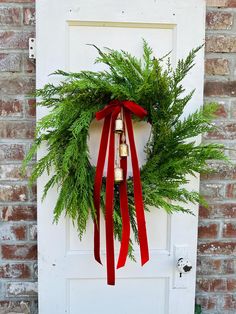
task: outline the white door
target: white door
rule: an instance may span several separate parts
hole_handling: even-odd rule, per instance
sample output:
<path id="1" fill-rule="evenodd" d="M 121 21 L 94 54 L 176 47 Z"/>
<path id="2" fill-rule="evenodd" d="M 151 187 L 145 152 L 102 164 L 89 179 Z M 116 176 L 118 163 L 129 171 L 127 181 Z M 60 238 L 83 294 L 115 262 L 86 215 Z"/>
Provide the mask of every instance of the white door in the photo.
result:
<path id="1" fill-rule="evenodd" d="M 147 224 L 150 252 L 150 261 L 141 268 L 138 247 L 136 252 L 137 263 L 129 261 L 125 267 L 116 272 L 116 286 L 106 286 L 106 268 L 95 262 L 93 256 L 93 228 L 90 222 L 84 241 L 80 242 L 70 222 L 62 218 L 58 225 L 52 225 L 53 209 L 57 195 L 56 190 L 50 192 L 46 200 L 41 204 L 42 189 L 47 180 L 46 174 L 38 182 L 38 218 L 39 240 L 39 314 L 60 314 L 64 313 L 79 314 L 194 314 L 196 243 L 197 245 L 197 216 L 176 214 L 170 217 L 160 209 L 155 209 L 147 217 Z M 156 55 L 160 57 L 172 50 L 171 58 L 173 67 L 179 58 L 185 57 L 190 50 L 204 42 L 205 2 L 202 0 L 60 0 L 37 0 L 37 87 L 39 88 L 49 81 L 55 81 L 48 74 L 58 69 L 70 71 L 78 71 L 82 69 L 99 70 L 98 66 L 93 64 L 96 53 L 95 49 L 85 44 L 90 43 L 117 49 L 125 49 L 140 57 L 142 50 L 142 38 L 146 39 L 153 49 Z M 187 91 L 197 88 L 187 112 L 195 110 L 202 104 L 203 86 L 203 49 L 198 55 L 195 66 L 185 82 Z M 188 257 L 193 265 L 193 271 L 181 278 L 175 266 L 179 257 Z M 142 124 L 136 127 L 136 137 L 141 163 L 143 159 L 142 150 L 144 130 Z M 99 140 L 91 129 L 92 152 L 94 163 Z M 192 179 L 189 187 L 198 189 L 198 179 Z M 39 118 L 47 112 L 39 108 L 37 114 Z M 105 262 L 105 253 L 104 248 L 101 255 Z M 197 206 L 193 206 L 193 210 L 197 214 Z M 102 125 L 96 125 L 97 131 Z M 102 238 L 103 248 L 105 244 L 104 238 Z M 43 148 L 38 154 L 43 154 Z"/>

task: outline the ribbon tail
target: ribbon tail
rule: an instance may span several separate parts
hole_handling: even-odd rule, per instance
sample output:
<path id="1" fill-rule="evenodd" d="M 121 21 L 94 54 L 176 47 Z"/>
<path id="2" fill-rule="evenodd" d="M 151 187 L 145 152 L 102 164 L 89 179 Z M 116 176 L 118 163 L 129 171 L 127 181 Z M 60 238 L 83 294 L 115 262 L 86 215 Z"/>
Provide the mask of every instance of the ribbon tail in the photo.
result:
<path id="1" fill-rule="evenodd" d="M 124 179 L 120 184 L 119 188 L 120 194 L 120 206 L 122 222 L 122 229 L 121 244 L 118 262 L 117 265 L 117 269 L 122 267 L 125 265 L 128 254 L 129 247 L 130 233 L 130 221 L 128 204 L 127 189 L 127 183 L 126 179 L 127 175 L 127 158 L 121 158 L 120 163 L 120 165 L 123 170 Z"/>
<path id="2" fill-rule="evenodd" d="M 108 155 L 107 179 L 106 184 L 106 203 L 105 214 L 106 236 L 106 247 L 107 269 L 107 285 L 115 285 L 115 268 L 114 245 L 114 223 L 113 219 L 114 197 L 114 171 L 115 149 L 115 135 L 113 131 L 114 130 L 115 120 L 117 115 L 113 114 L 111 119 L 110 132 L 109 152 Z"/>
<path id="3" fill-rule="evenodd" d="M 138 235 L 140 246 L 141 262 L 143 266 L 149 259 L 149 254 L 147 237 L 145 217 L 144 211 L 144 207 L 142 195 L 142 188 L 141 183 L 140 172 L 138 163 L 138 159 L 136 150 L 135 145 L 133 130 L 131 115 L 129 111 L 125 109 L 125 117 L 129 139 L 133 172 L 134 196 L 134 200 L 136 211 L 137 224 L 138 230 Z"/>
<path id="4" fill-rule="evenodd" d="M 102 264 L 100 256 L 100 194 L 102 183 L 102 179 L 105 161 L 107 148 L 108 139 L 110 126 L 110 121 L 111 117 L 110 115 L 105 118 L 102 132 L 99 151 L 97 164 L 95 177 L 94 188 L 94 204 L 96 216 L 94 222 L 94 255 L 95 259 L 98 263 Z"/>

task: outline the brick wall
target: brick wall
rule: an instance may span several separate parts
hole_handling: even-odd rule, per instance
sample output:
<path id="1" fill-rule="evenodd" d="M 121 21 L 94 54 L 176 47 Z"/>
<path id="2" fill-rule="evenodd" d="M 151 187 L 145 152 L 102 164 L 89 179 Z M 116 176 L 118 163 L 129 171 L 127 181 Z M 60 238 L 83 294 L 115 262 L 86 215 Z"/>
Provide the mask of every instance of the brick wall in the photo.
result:
<path id="1" fill-rule="evenodd" d="M 217 113 L 216 123 L 219 127 L 218 131 L 211 134 L 205 137 L 205 141 L 221 143 L 225 144 L 228 148 L 235 149 L 235 151 L 229 149 L 227 152 L 232 161 L 232 165 L 228 165 L 212 163 L 212 167 L 217 169 L 217 173 L 201 177 L 201 192 L 207 198 L 210 205 L 209 208 L 200 208 L 199 233 L 197 284 L 197 303 L 202 305 L 203 313 L 220 314 L 230 314 L 236 313 L 236 168 L 234 165 L 236 161 L 236 42 L 236 0 L 209 0 L 208 3 L 206 21 L 206 48 L 205 71 L 205 102 L 216 101 L 220 104 L 220 108 Z"/>
<path id="2" fill-rule="evenodd" d="M 27 186 L 27 178 L 20 175 L 20 168 L 21 162 L 33 138 L 35 121 L 35 101 L 30 97 L 30 93 L 35 89 L 35 64 L 28 59 L 28 38 L 34 36 L 34 0 L 0 0 L 0 313 L 36 313 L 37 286 L 35 282 L 37 273 L 36 264 L 36 222 L 35 188 L 31 189 Z"/>
<path id="3" fill-rule="evenodd" d="M 29 95 L 34 90 L 35 76 L 35 67 L 33 62 L 28 59 L 28 38 L 34 35 L 34 0 L 0 0 L 0 132 L 0 314 L 13 313 L 37 313 L 36 306 L 37 295 L 36 290 L 36 223 L 35 188 L 31 189 L 27 186 L 27 177 L 22 178 L 19 171 L 21 162 L 32 140 L 35 118 L 35 101 Z M 236 312 L 236 262 L 235 258 L 236 246 L 236 169 L 233 165 L 229 166 L 221 164 L 212 163 L 212 167 L 218 167 L 218 173 L 206 177 L 202 176 L 201 185 L 202 192 L 207 198 L 210 204 L 209 208 L 200 208 L 198 265 L 197 282 L 197 303 L 202 305 L 203 313 L 216 314 L 230 314 Z M 206 141 L 223 142 L 228 148 L 236 148 L 236 16 L 236 0 L 207 0 L 206 81 L 205 91 L 206 101 L 218 101 L 220 105 L 216 122 L 220 127 L 218 131 L 206 137 Z M 234 164 L 236 161 L 236 151 L 229 150 L 228 153 Z"/>

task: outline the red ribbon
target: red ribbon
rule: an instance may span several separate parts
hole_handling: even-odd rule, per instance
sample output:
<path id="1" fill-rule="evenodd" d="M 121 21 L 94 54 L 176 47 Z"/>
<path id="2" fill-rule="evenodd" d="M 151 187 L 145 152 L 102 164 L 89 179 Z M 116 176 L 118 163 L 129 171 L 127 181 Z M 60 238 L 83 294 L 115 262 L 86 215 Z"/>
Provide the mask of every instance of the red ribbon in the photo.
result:
<path id="1" fill-rule="evenodd" d="M 130 146 L 133 173 L 134 195 L 134 199 L 136 214 L 141 257 L 141 264 L 144 265 L 149 259 L 148 243 L 147 238 L 142 191 L 138 161 L 135 145 L 131 114 L 134 114 L 142 119 L 147 115 L 146 110 L 134 102 L 130 101 L 123 101 L 113 100 L 102 110 L 96 113 L 96 120 L 104 119 L 104 122 L 101 139 L 96 170 L 94 188 L 94 202 L 96 213 L 96 220 L 94 226 L 94 255 L 97 262 L 101 263 L 100 252 L 100 195 L 104 168 L 107 151 L 108 148 L 108 161 L 106 186 L 105 209 L 106 244 L 107 266 L 107 282 L 110 286 L 115 284 L 115 269 L 114 246 L 114 223 L 113 219 L 114 201 L 114 173 L 115 151 L 115 132 L 114 134 L 115 121 L 123 107 L 124 116 L 127 128 Z M 124 179 L 119 185 L 120 199 L 120 206 L 122 222 L 122 228 L 121 245 L 117 267 L 118 268 L 125 266 L 128 253 L 130 236 L 130 222 L 128 206 L 127 185 L 126 179 L 127 175 L 127 158 L 121 158 L 119 166 L 123 169 Z"/>

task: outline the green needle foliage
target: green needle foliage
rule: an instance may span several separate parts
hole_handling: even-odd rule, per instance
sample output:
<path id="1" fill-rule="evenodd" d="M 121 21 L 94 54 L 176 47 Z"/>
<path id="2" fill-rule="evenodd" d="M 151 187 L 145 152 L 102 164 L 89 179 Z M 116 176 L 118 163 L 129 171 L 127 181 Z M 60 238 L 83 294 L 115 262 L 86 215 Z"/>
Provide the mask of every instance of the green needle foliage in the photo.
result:
<path id="1" fill-rule="evenodd" d="M 184 118 L 183 111 L 192 97 L 194 90 L 186 95 L 185 90 L 181 83 L 193 66 L 196 54 L 201 47 L 192 50 L 186 59 L 178 61 L 176 69 L 172 69 L 168 58 L 165 67 L 163 66 L 166 59 L 153 57 L 153 51 L 144 40 L 143 47 L 143 56 L 140 60 L 127 52 L 108 49 L 103 51 L 96 47 L 98 54 L 96 62 L 105 64 L 107 70 L 98 72 L 84 71 L 77 73 L 67 73 L 60 70 L 53 74 L 63 77 L 59 85 L 48 84 L 36 92 L 39 101 L 38 105 L 49 108 L 49 113 L 40 120 L 37 125 L 35 142 L 25 160 L 23 167 L 25 168 L 43 142 L 47 143 L 47 153 L 34 166 L 31 178 L 32 184 L 45 170 L 50 178 L 44 189 L 44 198 L 51 187 L 57 186 L 59 193 L 54 212 L 56 222 L 63 212 L 72 219 L 77 227 L 80 237 L 85 232 L 88 219 L 91 215 L 96 220 L 93 201 L 93 188 L 95 169 L 90 163 L 90 159 L 87 141 L 90 124 L 95 117 L 95 113 L 103 108 L 113 99 L 134 101 L 145 108 L 148 113 L 147 120 L 152 126 L 151 136 L 146 147 L 147 158 L 146 163 L 141 169 L 141 176 L 145 209 L 149 210 L 151 206 L 164 209 L 169 213 L 178 212 L 191 213 L 191 209 L 186 204 L 204 202 L 197 192 L 188 190 L 184 187 L 188 180 L 186 176 L 198 173 L 209 172 L 207 161 L 213 159 L 224 160 L 223 146 L 215 144 L 198 144 L 195 139 L 199 134 L 212 131 L 214 127 L 211 122 L 217 108 L 215 104 L 210 104 Z M 128 194 L 131 225 L 137 242 L 137 233 L 132 178 L 128 178 Z M 120 241 L 122 226 L 120 211 L 118 189 L 116 185 L 115 190 L 114 213 L 115 235 Z M 104 210 L 105 177 L 101 197 Z M 132 257 L 132 242 L 130 242 L 130 254 Z"/>

